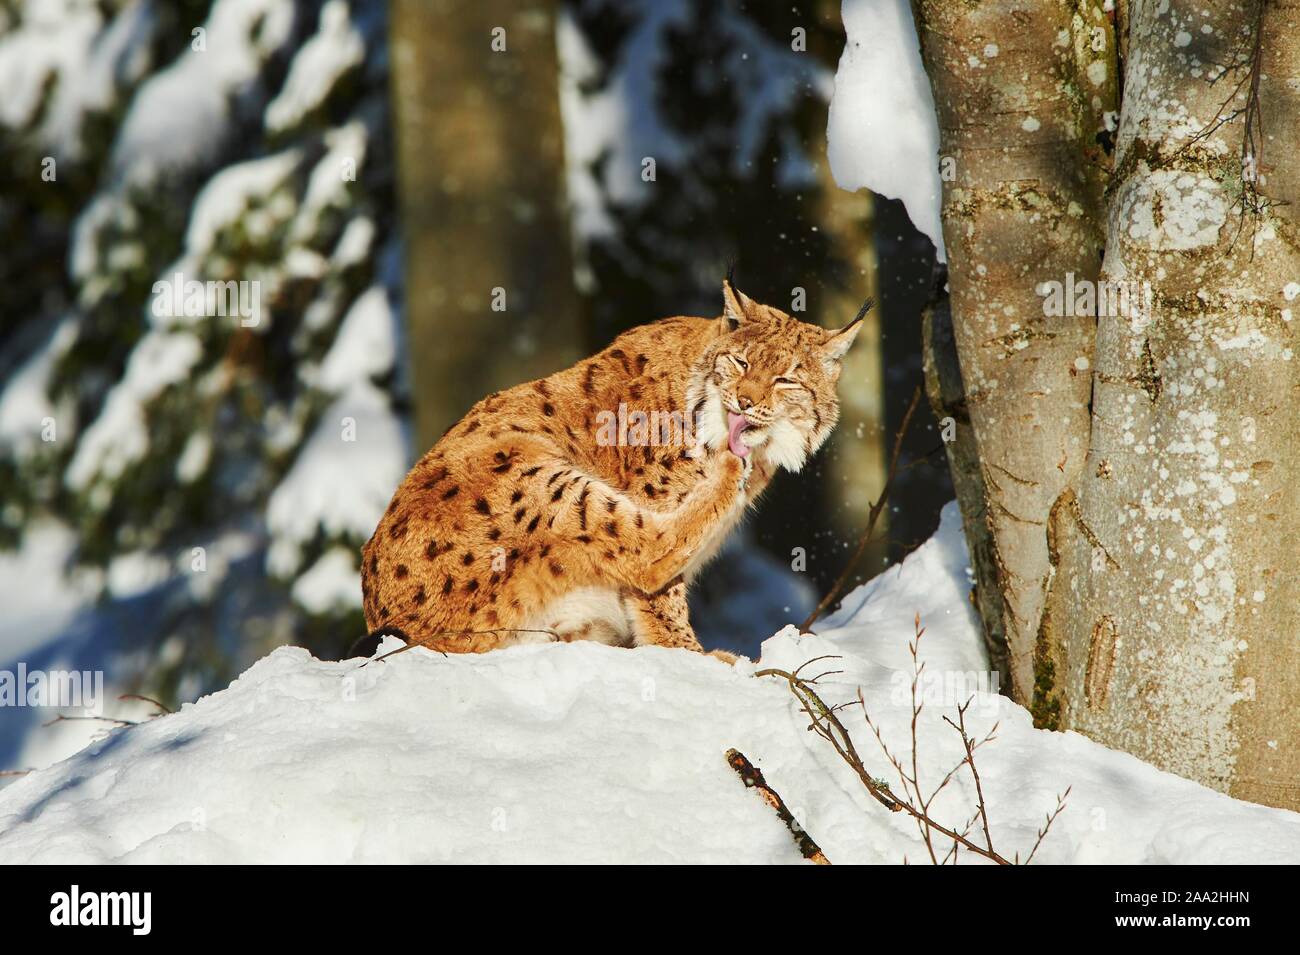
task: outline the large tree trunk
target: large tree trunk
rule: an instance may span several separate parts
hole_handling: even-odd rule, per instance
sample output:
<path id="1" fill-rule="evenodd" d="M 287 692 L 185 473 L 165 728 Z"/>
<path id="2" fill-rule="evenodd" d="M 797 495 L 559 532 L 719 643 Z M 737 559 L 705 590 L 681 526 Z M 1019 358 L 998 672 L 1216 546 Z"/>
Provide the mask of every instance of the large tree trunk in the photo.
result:
<path id="1" fill-rule="evenodd" d="M 1057 658 L 1063 727 L 1073 728 L 1171 771 L 1247 799 L 1300 809 L 1300 447 L 1300 360 L 1296 356 L 1300 297 L 1300 4 L 1217 2 L 1134 3 L 1104 274 L 1110 280 L 1152 289 L 1150 312 L 1099 316 L 1094 372 L 1093 427 L 1088 459 L 1072 493 L 1055 508 L 1054 544 L 1060 559 L 1049 603 L 1051 653 Z M 1242 176 L 1243 144 L 1259 161 L 1258 193 Z M 1213 85 L 1190 69 L 1193 63 L 1228 67 Z M 1258 100 L 1252 100 L 1252 64 L 1259 37 Z"/>
<path id="2" fill-rule="evenodd" d="M 979 475 L 957 474 L 978 578 L 996 580 L 1003 609 L 993 600 L 981 610 L 1001 615 L 1010 652 L 1013 696 L 1030 705 L 1038 725 L 1074 729 L 1175 772 L 1245 798 L 1300 809 L 1300 574 L 1297 569 L 1300 390 L 1293 311 L 1300 311 L 1300 13 L 1293 2 L 1120 3 L 1122 56 L 1101 5 L 986 3 L 976 7 L 922 0 L 916 6 L 923 56 L 936 97 L 944 153 L 957 159 L 957 180 L 945 185 L 944 224 L 950 259 L 953 332 L 972 430 L 953 463 L 979 458 Z M 1045 282 L 1081 287 L 1100 278 L 1109 297 L 1048 317 Z M 1125 89 L 1112 175 L 1105 111 L 1114 109 L 1120 75 Z M 952 400 L 935 367 L 931 396 Z M 1258 183 L 1242 170 L 1243 154 L 1259 165 Z"/>
<path id="3" fill-rule="evenodd" d="M 942 156 L 955 160 L 955 179 L 944 183 L 943 232 L 948 253 L 953 330 L 965 388 L 965 403 L 979 455 L 985 499 L 981 514 L 964 514 L 969 529 L 985 524 L 981 547 L 995 563 L 997 584 L 1014 698 L 1029 704 L 1043 675 L 1035 653 L 1050 571 L 1046 526 L 1052 504 L 1082 468 L 1087 445 L 1090 381 L 1086 370 L 1095 331 L 1090 317 L 1046 319 L 1036 285 L 1044 278 L 1073 274 L 1095 280 L 1103 246 L 1102 188 L 1106 157 L 1093 138 L 1105 109 L 1112 109 L 1115 93 L 1113 52 L 1100 85 L 1087 79 L 1090 63 L 1106 54 L 1091 52 L 1092 28 L 1100 29 L 1107 49 L 1113 49 L 1113 34 L 1098 5 L 1086 23 L 1072 3 L 1002 0 L 975 5 L 919 0 L 916 11 L 923 58 L 932 86 L 939 120 Z M 1054 715 L 1042 712 L 1038 721 L 1051 724 Z"/>
<path id="4" fill-rule="evenodd" d="M 584 349 L 581 306 L 573 282 L 571 235 L 566 207 L 553 0 L 508 3 L 471 0 L 394 0 L 391 7 L 392 69 L 399 165 L 399 194 L 405 241 L 408 322 L 418 450 L 425 449 L 475 402 L 492 391 L 553 372 L 579 359 Z"/>

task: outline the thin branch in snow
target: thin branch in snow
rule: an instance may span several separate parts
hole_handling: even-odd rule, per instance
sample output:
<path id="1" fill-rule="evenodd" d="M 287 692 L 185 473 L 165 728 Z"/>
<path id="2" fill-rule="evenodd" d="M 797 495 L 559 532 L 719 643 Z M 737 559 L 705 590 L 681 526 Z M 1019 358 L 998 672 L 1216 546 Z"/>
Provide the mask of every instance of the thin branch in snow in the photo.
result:
<path id="1" fill-rule="evenodd" d="M 834 747 L 839 754 L 855 771 L 864 785 L 875 799 L 891 811 L 900 811 L 903 807 L 890 792 L 888 786 L 871 777 L 857 753 L 852 738 L 833 710 L 822 701 L 809 681 L 800 677 L 797 671 L 793 673 L 777 669 L 765 669 L 755 672 L 756 677 L 777 676 L 787 680 L 793 693 L 811 720 L 810 728 Z"/>
<path id="2" fill-rule="evenodd" d="M 145 701 L 159 707 L 163 712 L 151 714 L 142 720 L 133 720 L 91 715 L 66 715 L 60 714 L 42 724 L 42 727 L 48 727 L 62 722 L 91 721 L 106 723 L 119 727 L 133 727 L 152 720 L 162 715 L 170 715 L 172 711 L 156 700 L 148 697 L 135 694 L 125 694 L 118 697 L 121 700 L 136 699 Z"/>
<path id="3" fill-rule="evenodd" d="M 84 721 L 96 721 L 108 723 L 123 727 L 139 725 L 139 721 L 128 720 L 96 716 L 69 716 L 61 714 L 42 724 L 42 727 L 48 727 L 61 722 Z"/>
<path id="4" fill-rule="evenodd" d="M 487 628 L 483 629 L 472 629 L 438 631 L 428 635 L 430 637 L 453 636 L 461 636 L 477 634 L 525 633 L 533 633 L 550 634 L 557 642 L 561 638 L 556 631 L 548 629 L 510 628 Z M 423 646 L 446 657 L 447 652 L 434 647 L 430 647 L 422 643 L 413 642 L 364 662 L 358 668 L 362 668 L 372 662 L 382 662 L 395 655 Z"/>
<path id="5" fill-rule="evenodd" d="M 909 429 L 912 418 L 921 400 L 922 388 L 916 387 L 895 437 L 886 479 L 879 495 L 870 507 L 866 527 L 853 554 L 831 588 L 800 626 L 801 632 L 808 633 L 813 623 L 840 595 L 848 584 L 852 570 L 873 538 L 881 514 L 887 502 L 890 491 L 898 473 L 903 441 Z"/>
<path id="6" fill-rule="evenodd" d="M 172 710 L 154 698 L 139 694 L 123 694 L 117 698 L 122 701 L 131 700 L 137 700 L 149 703 L 159 708 L 162 714 L 173 714 Z"/>
<path id="7" fill-rule="evenodd" d="M 763 798 L 773 809 L 791 832 L 803 857 L 819 865 L 827 865 L 831 864 L 817 844 L 798 822 L 789 810 L 781 797 L 766 781 L 761 771 L 746 757 L 733 747 L 727 751 L 725 755 L 727 762 L 740 777 L 746 786 L 757 790 Z"/>
<path id="8" fill-rule="evenodd" d="M 973 694 L 969 700 L 957 709 L 958 722 L 954 723 L 948 716 L 944 717 L 945 722 L 957 729 L 961 737 L 966 755 L 965 764 L 969 766 L 974 780 L 977 796 L 978 813 L 982 826 L 987 847 L 991 850 L 993 848 L 982 785 L 974 759 L 975 750 L 980 746 L 994 739 L 999 724 L 995 724 L 986 736 L 978 742 L 973 742 L 967 733 L 964 716 L 974 698 Z"/>
<path id="9" fill-rule="evenodd" d="M 913 818 L 930 859 L 936 866 L 957 861 L 960 847 L 1001 865 L 1014 864 L 995 849 L 982 782 L 975 761 L 975 752 L 997 738 L 998 722 L 983 737 L 972 739 L 964 718 L 974 697 L 957 708 L 956 721 L 943 717 L 962 738 L 963 758 L 945 774 L 927 796 L 920 782 L 918 725 L 925 705 L 918 691 L 925 665 L 919 656 L 919 645 L 925 633 L 918 614 L 914 620 L 915 636 L 909 644 L 913 667 L 910 731 L 913 751 L 907 764 L 890 749 L 879 726 L 871 718 L 860 687 L 855 700 L 845 704 L 828 705 L 814 687 L 815 680 L 801 676 L 803 669 L 827 656 L 817 657 L 804 662 L 793 672 L 776 669 L 757 670 L 755 677 L 776 676 L 785 679 L 810 721 L 809 729 L 830 743 L 842 760 L 852 769 L 869 793 L 892 812 L 904 812 Z M 901 793 L 894 792 L 886 781 L 873 777 L 867 769 L 837 711 L 854 704 L 862 706 L 864 720 L 899 778 Z M 975 786 L 977 808 L 961 829 L 950 828 L 936 821 L 929 811 L 936 797 L 952 782 L 963 766 L 969 767 Z M 1025 863 L 1030 862 L 1065 805 L 1068 787 L 1039 831 Z M 941 858 L 933 844 L 936 832 L 953 845 Z M 971 839 L 970 832 L 978 821 L 983 831 L 983 846 Z"/>
<path id="10" fill-rule="evenodd" d="M 1040 845 L 1053 824 L 1064 808 L 1072 787 L 1068 787 L 1059 797 L 1056 809 L 1047 815 L 1043 826 L 1038 831 L 1036 840 L 1024 864 L 1029 864 Z"/>
<path id="11" fill-rule="evenodd" d="M 948 864 L 950 859 L 952 864 L 956 866 L 960 847 L 960 843 L 954 841 L 952 847 L 940 861 L 941 865 Z M 967 821 L 961 831 L 961 835 L 964 837 L 968 836 L 975 823 L 981 814 L 978 808 Z"/>

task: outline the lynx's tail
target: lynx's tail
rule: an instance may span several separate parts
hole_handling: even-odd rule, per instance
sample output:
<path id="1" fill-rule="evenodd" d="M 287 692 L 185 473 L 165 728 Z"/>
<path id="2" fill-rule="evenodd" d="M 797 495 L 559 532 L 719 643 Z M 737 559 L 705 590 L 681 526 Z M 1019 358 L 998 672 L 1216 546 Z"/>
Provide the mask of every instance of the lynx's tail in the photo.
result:
<path id="1" fill-rule="evenodd" d="M 371 657 L 385 636 L 394 636 L 409 644 L 409 637 L 400 629 L 393 626 L 385 626 L 374 631 L 367 635 L 360 638 L 354 642 L 348 653 L 348 658 L 363 657 L 367 658 Z"/>

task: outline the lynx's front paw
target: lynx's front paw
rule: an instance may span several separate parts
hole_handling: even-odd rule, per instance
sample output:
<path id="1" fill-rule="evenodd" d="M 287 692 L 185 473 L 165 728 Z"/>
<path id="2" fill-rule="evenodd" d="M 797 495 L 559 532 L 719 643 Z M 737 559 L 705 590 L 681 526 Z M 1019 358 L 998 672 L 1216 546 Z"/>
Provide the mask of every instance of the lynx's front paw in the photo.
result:
<path id="1" fill-rule="evenodd" d="M 722 650 L 708 651 L 708 655 L 730 665 L 734 666 L 741 663 L 750 663 L 747 657 Z"/>
<path id="2" fill-rule="evenodd" d="M 737 494 L 743 496 L 746 492 L 750 476 L 753 470 L 753 459 L 749 456 L 741 457 L 732 454 L 728 451 L 723 453 L 720 464 L 728 480 L 734 482 L 735 489 Z"/>

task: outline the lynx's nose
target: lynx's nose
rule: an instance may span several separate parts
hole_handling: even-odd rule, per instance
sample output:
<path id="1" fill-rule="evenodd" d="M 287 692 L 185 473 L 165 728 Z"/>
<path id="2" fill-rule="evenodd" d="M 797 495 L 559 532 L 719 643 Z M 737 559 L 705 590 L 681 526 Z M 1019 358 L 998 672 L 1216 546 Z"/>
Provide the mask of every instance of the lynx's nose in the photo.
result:
<path id="1" fill-rule="evenodd" d="M 754 407 L 762 401 L 765 393 L 764 389 L 760 382 L 752 376 L 748 376 L 735 384 L 735 393 L 738 405 L 742 411 L 746 411 Z"/>

